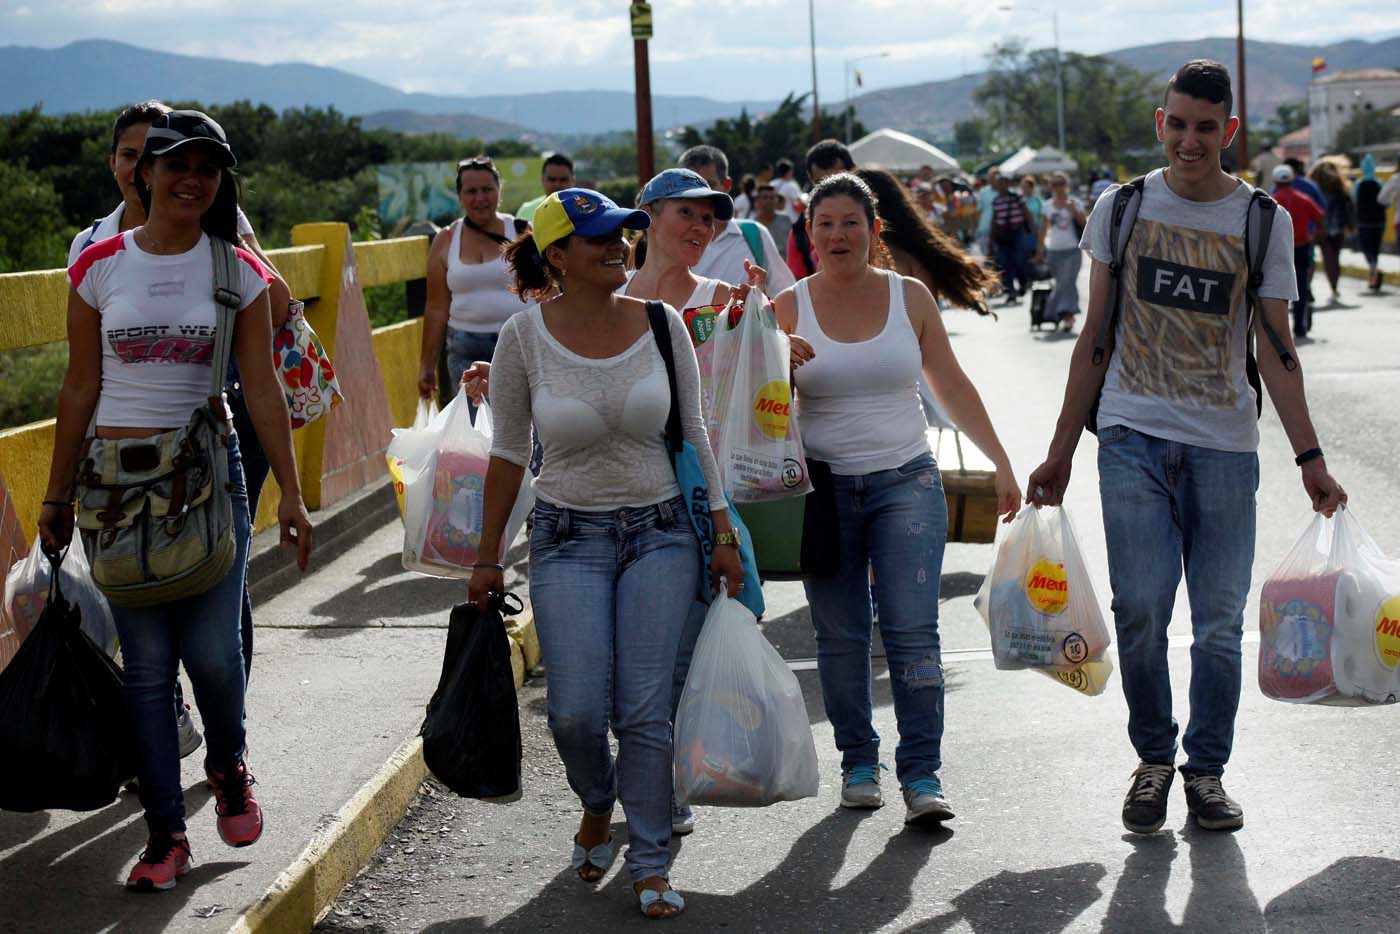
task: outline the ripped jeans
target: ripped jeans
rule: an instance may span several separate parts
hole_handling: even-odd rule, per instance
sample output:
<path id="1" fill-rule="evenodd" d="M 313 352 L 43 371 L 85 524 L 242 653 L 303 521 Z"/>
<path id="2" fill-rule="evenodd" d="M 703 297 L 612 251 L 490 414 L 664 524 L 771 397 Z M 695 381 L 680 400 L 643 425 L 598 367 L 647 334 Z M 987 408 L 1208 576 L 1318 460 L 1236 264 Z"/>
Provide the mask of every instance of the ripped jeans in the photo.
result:
<path id="1" fill-rule="evenodd" d="M 806 578 L 804 586 L 815 626 L 820 680 L 826 714 L 832 725 L 844 770 L 879 762 L 879 738 L 872 721 L 871 641 L 873 624 L 869 573 L 872 569 L 899 737 L 895 757 L 897 778 L 902 786 L 934 775 L 941 767 L 941 742 L 944 725 L 944 686 L 938 626 L 940 576 L 947 529 L 947 510 L 939 472 L 932 455 L 925 452 L 897 468 L 859 476 L 834 475 L 839 530 L 840 570 L 833 578 Z"/>

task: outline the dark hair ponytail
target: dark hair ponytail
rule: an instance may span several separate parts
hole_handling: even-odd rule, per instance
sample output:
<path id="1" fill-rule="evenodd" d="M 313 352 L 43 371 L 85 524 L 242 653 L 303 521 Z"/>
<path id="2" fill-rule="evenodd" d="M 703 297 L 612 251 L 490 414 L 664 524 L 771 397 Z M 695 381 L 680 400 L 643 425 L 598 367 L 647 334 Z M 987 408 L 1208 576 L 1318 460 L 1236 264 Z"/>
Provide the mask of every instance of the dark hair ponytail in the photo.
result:
<path id="1" fill-rule="evenodd" d="M 531 233 L 526 233 L 510 244 L 504 252 L 505 259 L 516 280 L 512 289 L 523 301 L 543 301 L 556 289 L 563 289 L 560 273 L 539 250 Z M 567 250 L 570 238 L 566 236 L 551 244 Z"/>
<path id="2" fill-rule="evenodd" d="M 201 217 L 200 224 L 203 231 L 211 237 L 219 237 L 238 247 L 242 244 L 238 229 L 239 180 L 231 168 L 223 167 L 219 186 L 213 202 Z M 159 156 L 143 155 L 135 167 L 133 178 L 138 197 L 149 219 L 151 208 L 151 194 L 145 184 L 142 171 L 147 164 L 153 164 Z"/>

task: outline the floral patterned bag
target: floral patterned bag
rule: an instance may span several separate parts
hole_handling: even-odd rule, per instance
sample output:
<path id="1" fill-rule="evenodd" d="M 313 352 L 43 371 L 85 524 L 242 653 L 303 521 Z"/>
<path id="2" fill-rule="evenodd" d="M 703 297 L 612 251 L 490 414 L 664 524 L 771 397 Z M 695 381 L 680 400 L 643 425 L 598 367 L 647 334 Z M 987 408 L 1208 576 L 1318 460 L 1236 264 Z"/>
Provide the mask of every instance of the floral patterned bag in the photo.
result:
<path id="1" fill-rule="evenodd" d="M 288 318 L 273 338 L 274 365 L 285 391 L 292 429 L 298 429 L 319 419 L 343 400 L 333 367 L 321 341 L 307 322 L 302 301 L 293 301 L 290 305 Z"/>

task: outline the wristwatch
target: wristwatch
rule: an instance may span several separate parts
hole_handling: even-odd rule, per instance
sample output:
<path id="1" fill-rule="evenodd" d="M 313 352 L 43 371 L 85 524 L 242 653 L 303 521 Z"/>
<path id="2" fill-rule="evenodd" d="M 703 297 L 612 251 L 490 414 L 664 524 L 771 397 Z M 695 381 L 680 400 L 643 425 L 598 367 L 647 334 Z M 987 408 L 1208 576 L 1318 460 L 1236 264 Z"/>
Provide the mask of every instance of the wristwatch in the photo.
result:
<path id="1" fill-rule="evenodd" d="M 732 529 L 728 531 L 716 532 L 714 539 L 715 545 L 731 545 L 737 548 L 741 546 L 742 537 L 738 529 Z"/>

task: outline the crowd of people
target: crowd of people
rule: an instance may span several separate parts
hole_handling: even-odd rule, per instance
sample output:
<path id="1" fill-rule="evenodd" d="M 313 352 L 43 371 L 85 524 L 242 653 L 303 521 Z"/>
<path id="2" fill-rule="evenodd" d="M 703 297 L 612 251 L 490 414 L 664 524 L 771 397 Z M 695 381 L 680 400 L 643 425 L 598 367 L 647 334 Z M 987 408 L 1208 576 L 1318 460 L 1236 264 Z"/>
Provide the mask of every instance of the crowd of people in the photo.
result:
<path id="1" fill-rule="evenodd" d="M 536 474 L 527 577 L 548 683 L 548 723 L 582 813 L 568 856 L 582 881 L 597 884 L 617 857 L 610 816 L 621 802 L 629 831 L 625 864 L 645 917 L 674 917 L 686 904 L 669 882 L 671 836 L 696 830 L 696 814 L 673 797 L 671 723 L 710 595 L 740 596 L 745 573 L 710 440 L 694 315 L 735 306 L 760 289 L 790 341 L 795 410 L 808 457 L 829 471 L 835 512 L 834 572 L 803 580 L 816 634 L 822 700 L 841 756 L 841 806 L 881 807 L 881 741 L 871 717 L 871 639 L 878 623 L 890 669 L 897 731 L 893 772 L 911 825 L 953 820 L 954 810 L 940 777 L 945 698 L 937 613 L 948 514 L 919 387 L 928 386 L 949 419 L 993 461 L 998 515 L 1061 502 L 1085 421 L 1098 433 L 1099 473 L 1130 741 L 1139 758 L 1121 814 L 1128 830 L 1148 834 L 1163 826 L 1178 748 L 1166 676 L 1166 632 L 1183 567 L 1195 621 L 1190 722 L 1184 738 L 1187 806 L 1202 828 L 1237 829 L 1244 811 L 1223 789 L 1240 689 L 1241 629 L 1253 562 L 1259 392 L 1270 391 L 1314 510 L 1330 515 L 1347 497 L 1328 469 L 1310 419 L 1287 318 L 1294 301 L 1293 334 L 1306 334 L 1306 250 L 1320 241 L 1334 293 L 1337 250 L 1350 227 L 1374 232 L 1374 165 L 1351 192 L 1331 170 L 1276 169 L 1274 199 L 1292 221 L 1273 225 L 1252 295 L 1160 295 L 1162 275 L 1117 295 L 1119 268 L 1153 263 L 1187 277 L 1250 272 L 1238 242 L 1259 191 L 1222 170 L 1220 156 L 1236 130 L 1228 71 L 1200 60 L 1174 74 L 1155 121 L 1167 165 L 1133 185 L 1102 184 L 1098 204 L 1136 199 L 1136 227 L 1120 238 L 1113 212 L 1085 205 L 1064 174 L 1010 179 L 994 169 L 977 185 L 927 171 L 910 180 L 856 162 L 842 143 L 824 139 L 805 153 L 806 192 L 786 158 L 741 179 L 736 198 L 725 152 L 696 145 L 643 186 L 635 207 L 578 186 L 566 155 L 544 160 L 544 194 L 513 215 L 501 211 L 501 172 L 485 155 L 462 161 L 455 176 L 462 215 L 432 240 L 419 383 L 424 398 L 438 392 L 438 360 L 476 402 L 489 397 L 495 419 L 479 553 L 496 555 L 525 470 Z M 59 551 L 74 536 L 74 502 L 92 443 L 105 442 L 133 469 L 205 404 L 220 340 L 215 267 L 219 241 L 237 246 L 237 295 L 225 447 L 237 551 L 226 573 L 200 592 L 141 607 L 113 606 L 125 661 L 125 697 L 139 755 L 137 782 L 151 837 L 127 880 L 132 889 L 169 889 L 190 864 L 177 762 L 200 744 L 178 690 L 177 665 L 186 666 L 201 716 L 221 836 L 233 847 L 254 843 L 264 827 L 246 759 L 244 696 L 251 669 L 252 626 L 245 579 L 251 515 L 269 469 L 281 487 L 280 526 L 305 567 L 313 532 L 299 493 L 288 420 L 267 350 L 292 298 L 238 209 L 234 145 L 208 116 L 149 102 L 124 111 L 113 131 L 111 165 L 123 202 L 73 243 L 68 314 L 71 359 L 60 398 L 52 471 L 39 524 L 44 548 Z M 991 295 L 1020 296 L 1042 262 L 1054 281 L 1048 309 L 1067 330 L 1086 312 L 1048 455 L 1022 488 L 974 384 L 960 366 L 940 311 L 956 305 L 988 314 Z M 695 452 L 708 489 L 709 541 L 698 538 L 664 438 L 672 420 Z M 473 567 L 468 598 L 482 607 L 504 588 L 504 566 L 484 561 Z M 1251 327 L 1271 338 L 1258 359 L 1259 385 L 1245 370 Z M 1077 284 L 1086 252 L 1092 271 L 1083 308 Z M 1170 381 L 1184 360 L 1197 376 L 1189 386 Z M 1165 320 L 1175 338 L 1147 340 Z"/>

